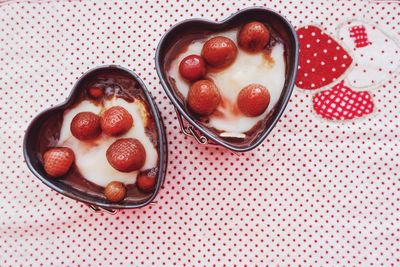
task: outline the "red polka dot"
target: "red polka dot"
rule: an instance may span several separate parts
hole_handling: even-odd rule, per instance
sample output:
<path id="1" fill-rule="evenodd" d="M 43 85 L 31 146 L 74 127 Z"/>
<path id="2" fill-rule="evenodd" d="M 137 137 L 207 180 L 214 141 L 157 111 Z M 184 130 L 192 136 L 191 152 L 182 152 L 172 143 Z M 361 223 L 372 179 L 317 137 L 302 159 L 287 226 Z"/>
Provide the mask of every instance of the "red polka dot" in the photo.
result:
<path id="1" fill-rule="evenodd" d="M 220 20 L 245 7 L 262 5 L 277 10 L 297 26 L 315 23 L 323 25 L 324 31 L 331 32 L 345 19 L 356 17 L 379 25 L 394 37 L 400 35 L 398 19 L 399 5 L 395 3 L 370 3 L 366 1 L 199 1 L 87 1 L 23 2 L 0 4 L 0 233 L 0 266 L 245 266 L 354 266 L 398 266 L 400 262 L 400 212 L 399 201 L 400 145 L 399 94 L 400 80 L 398 76 L 371 92 L 376 109 L 370 116 L 352 121 L 332 123 L 321 119 L 313 112 L 310 94 L 295 90 L 282 118 L 262 145 L 251 152 L 237 155 L 223 149 L 202 147 L 180 133 L 174 109 L 159 83 L 154 64 L 155 49 L 162 34 L 176 22 L 195 17 Z M 157 204 L 135 210 L 124 210 L 115 215 L 95 213 L 82 204 L 54 192 L 34 178 L 24 163 L 22 152 L 22 141 L 27 124 L 42 110 L 64 101 L 68 96 L 74 83 L 86 71 L 101 64 L 118 64 L 133 70 L 143 78 L 160 109 L 167 129 L 169 150 L 169 163 L 165 185 L 156 199 Z"/>

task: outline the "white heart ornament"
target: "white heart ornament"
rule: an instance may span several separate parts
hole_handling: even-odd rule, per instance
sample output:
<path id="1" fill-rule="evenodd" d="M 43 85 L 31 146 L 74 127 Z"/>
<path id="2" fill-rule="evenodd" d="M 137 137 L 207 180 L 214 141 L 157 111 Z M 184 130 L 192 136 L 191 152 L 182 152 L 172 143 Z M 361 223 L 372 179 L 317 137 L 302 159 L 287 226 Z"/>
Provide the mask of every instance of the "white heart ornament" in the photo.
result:
<path id="1" fill-rule="evenodd" d="M 363 90 L 374 87 L 387 80 L 399 70 L 400 62 L 400 47 L 396 40 L 390 37 L 376 26 L 357 20 L 353 20 L 341 24 L 337 29 L 338 39 L 341 40 L 352 53 L 355 63 L 348 73 L 346 80 L 349 85 L 355 89 Z"/>

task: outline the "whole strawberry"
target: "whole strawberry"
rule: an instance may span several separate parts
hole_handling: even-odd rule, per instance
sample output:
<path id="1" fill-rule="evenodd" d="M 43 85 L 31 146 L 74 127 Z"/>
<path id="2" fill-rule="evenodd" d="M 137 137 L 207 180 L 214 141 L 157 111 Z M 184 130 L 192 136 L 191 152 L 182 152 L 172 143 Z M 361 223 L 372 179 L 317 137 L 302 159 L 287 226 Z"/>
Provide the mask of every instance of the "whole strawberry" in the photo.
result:
<path id="1" fill-rule="evenodd" d="M 186 57 L 181 61 L 179 67 L 179 71 L 182 77 L 190 81 L 195 81 L 205 76 L 206 72 L 206 65 L 204 60 L 201 56 L 192 54 Z"/>
<path id="2" fill-rule="evenodd" d="M 189 90 L 187 99 L 187 103 L 190 109 L 195 113 L 201 116 L 208 116 L 212 114 L 216 110 L 218 106 L 221 101 L 221 97 L 218 89 L 216 85 L 212 81 L 206 80 L 199 80 L 192 84 Z"/>
<path id="3" fill-rule="evenodd" d="M 102 114 L 100 124 L 101 122 L 101 127 L 104 133 L 108 135 L 115 136 L 121 135 L 127 132 L 133 125 L 133 119 L 130 113 L 124 108 L 120 106 L 115 106 L 108 109 Z"/>
<path id="4" fill-rule="evenodd" d="M 238 50 L 235 43 L 230 39 L 226 37 L 222 36 L 217 36 L 210 39 L 204 43 L 202 50 L 202 56 L 206 62 L 211 66 L 216 67 L 226 67 L 232 64 L 236 58 L 238 53 Z"/>
<path id="5" fill-rule="evenodd" d="M 101 133 L 100 120 L 99 116 L 91 112 L 79 112 L 73 119 L 71 123 L 70 128 L 72 135 L 78 139 L 83 141 L 88 140 L 95 138 Z"/>
<path id="6" fill-rule="evenodd" d="M 255 21 L 246 24 L 243 26 L 238 34 L 238 43 L 240 47 L 249 52 L 257 52 L 261 51 L 265 48 L 268 43 L 270 39 L 270 32 L 268 28 L 264 24 L 260 22 Z"/>
<path id="7" fill-rule="evenodd" d="M 50 176 L 56 178 L 65 175 L 69 170 L 73 163 L 75 159 L 74 152 L 70 148 L 64 147 L 55 147 L 57 148 L 52 148 L 45 152 L 43 156 L 44 166 L 45 172 Z"/>
<path id="8" fill-rule="evenodd" d="M 119 139 L 110 145 L 106 152 L 106 156 L 108 161 L 112 167 L 119 171 L 124 172 L 129 172 L 133 171 L 138 170 L 144 165 L 146 158 L 146 152 L 144 147 L 141 142 L 137 139 L 133 138 L 126 138 L 124 139 Z"/>
<path id="9" fill-rule="evenodd" d="M 93 98 L 96 99 L 103 97 L 104 93 L 104 90 L 102 88 L 94 86 L 93 86 L 87 89 L 87 91 L 88 95 Z"/>
<path id="10" fill-rule="evenodd" d="M 137 178 L 137 186 L 141 191 L 146 192 L 150 192 L 154 189 L 156 182 L 156 177 L 148 175 L 142 175 Z"/>
<path id="11" fill-rule="evenodd" d="M 263 86 L 259 84 L 250 84 L 241 90 L 237 98 L 237 104 L 240 111 L 246 116 L 253 117 L 261 115 L 267 108 L 269 104 L 270 100 L 270 95 L 268 89 Z"/>

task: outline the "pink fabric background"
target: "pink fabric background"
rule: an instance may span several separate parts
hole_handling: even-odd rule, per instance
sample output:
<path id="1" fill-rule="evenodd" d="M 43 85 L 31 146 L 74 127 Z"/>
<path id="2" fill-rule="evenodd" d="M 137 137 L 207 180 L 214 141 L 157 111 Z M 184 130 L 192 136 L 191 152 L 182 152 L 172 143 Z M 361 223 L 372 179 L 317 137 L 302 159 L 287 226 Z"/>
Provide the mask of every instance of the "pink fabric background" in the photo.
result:
<path id="1" fill-rule="evenodd" d="M 283 117 L 264 143 L 252 152 L 236 155 L 226 150 L 200 147 L 193 140 L 182 135 L 172 106 L 159 83 L 154 66 L 155 49 L 162 34 L 172 25 L 186 18 L 199 17 L 220 20 L 244 7 L 263 5 L 281 12 L 296 26 L 312 23 L 322 24 L 329 33 L 342 21 L 353 17 L 376 23 L 390 35 L 400 38 L 400 5 L 396 3 L 370 3 L 366 1 L 324 1 L 128 1 L 101 1 L 25 3 L 11 3 L 0 7 L 0 266 L 220 266 L 227 265 L 272 266 L 281 265 L 346 266 L 363 265 L 400 266 L 400 165 L 399 75 L 371 91 L 376 107 L 373 115 L 347 122 L 330 122 L 323 120 L 312 111 L 311 96 L 308 92 L 296 89 Z M 54 192 L 37 180 L 27 169 L 22 153 L 22 141 L 27 125 L 37 113 L 64 100 L 80 75 L 94 66 L 111 63 L 121 65 L 136 71 L 148 86 L 162 113 L 167 129 L 169 144 L 169 163 L 165 185 L 156 199 L 157 204 L 140 209 L 123 211 L 114 216 L 92 212 L 86 206 Z"/>

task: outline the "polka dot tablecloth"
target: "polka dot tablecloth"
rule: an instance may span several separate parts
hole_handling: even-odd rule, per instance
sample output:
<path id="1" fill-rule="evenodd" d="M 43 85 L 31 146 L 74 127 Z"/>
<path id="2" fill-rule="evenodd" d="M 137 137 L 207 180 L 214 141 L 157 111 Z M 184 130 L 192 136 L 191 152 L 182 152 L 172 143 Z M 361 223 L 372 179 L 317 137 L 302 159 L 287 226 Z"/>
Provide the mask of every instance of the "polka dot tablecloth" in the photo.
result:
<path id="1" fill-rule="evenodd" d="M 277 125 L 261 146 L 250 152 L 237 155 L 221 148 L 205 148 L 181 134 L 174 109 L 159 83 L 154 64 L 155 49 L 162 34 L 172 25 L 186 18 L 201 17 L 219 21 L 242 8 L 256 5 L 271 8 L 281 13 L 297 27 L 309 24 L 320 24 L 323 31 L 334 33 L 337 26 L 346 19 L 358 19 L 372 23 L 391 36 L 400 39 L 400 6 L 398 2 L 348 1 L 221 1 L 75 1 L 3 3 L 0 7 L 0 187 L 0 266 L 279 266 L 400 266 L 400 118 L 400 78 L 395 74 L 369 91 L 374 103 L 374 112 L 363 117 L 344 121 L 326 121 L 313 111 L 311 91 L 295 88 L 288 107 Z M 22 155 L 22 141 L 26 127 L 37 113 L 65 100 L 79 76 L 94 66 L 113 63 L 132 69 L 143 78 L 160 109 L 167 129 L 169 152 L 168 170 L 165 184 L 156 199 L 158 204 L 135 210 L 124 210 L 115 215 L 95 213 L 84 205 L 51 190 L 34 177 L 27 168 Z"/>

